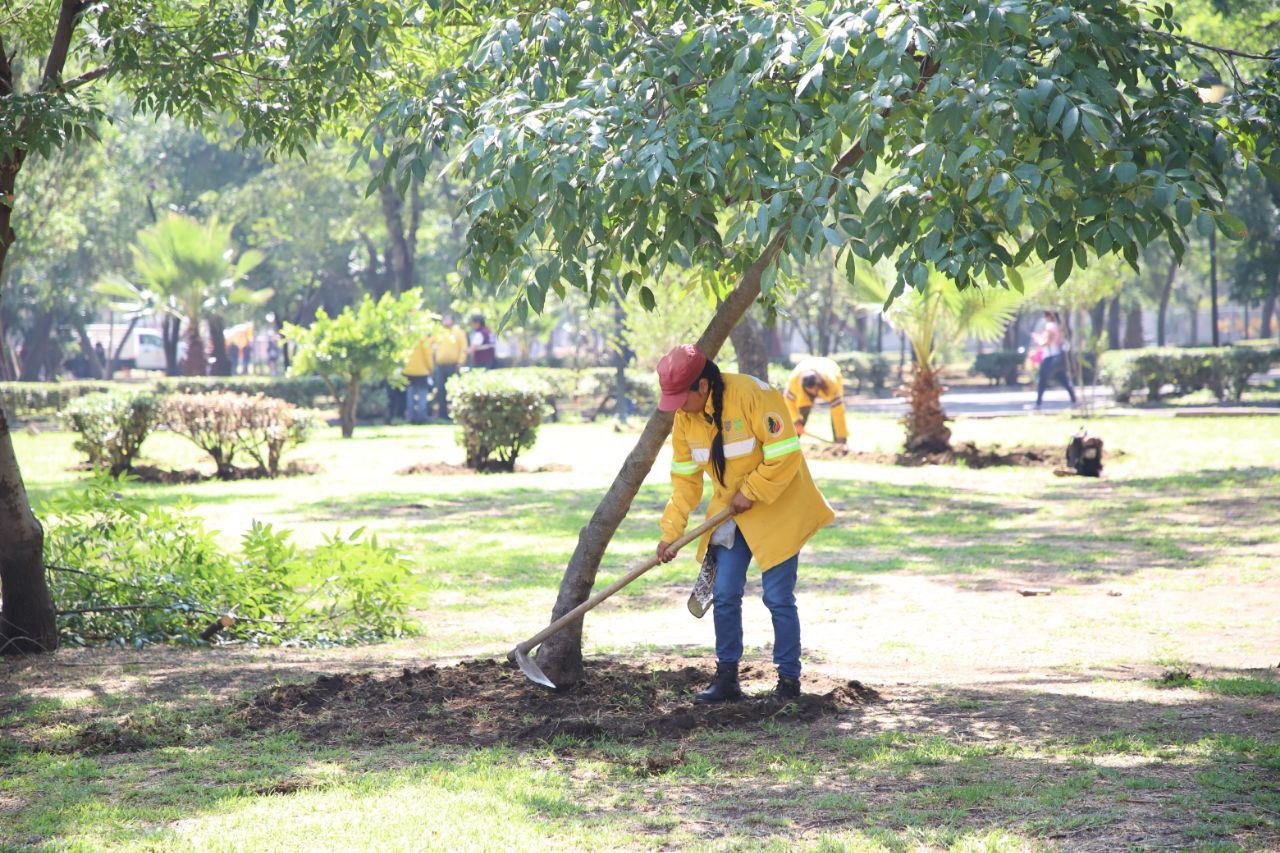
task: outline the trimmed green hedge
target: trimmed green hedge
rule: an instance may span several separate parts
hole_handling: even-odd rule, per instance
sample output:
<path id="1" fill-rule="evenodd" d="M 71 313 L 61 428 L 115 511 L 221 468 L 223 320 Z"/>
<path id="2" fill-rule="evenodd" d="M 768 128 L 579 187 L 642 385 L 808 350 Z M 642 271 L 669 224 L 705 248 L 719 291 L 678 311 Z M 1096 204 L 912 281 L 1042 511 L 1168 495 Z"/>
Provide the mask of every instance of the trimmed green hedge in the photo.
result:
<path id="1" fill-rule="evenodd" d="M 466 450 L 466 466 L 476 470 L 513 471 L 517 456 L 534 445 L 549 390 L 540 380 L 530 376 L 512 376 L 509 371 L 472 370 L 450 378 L 447 388 L 452 415 L 460 427 L 457 433 L 457 442 Z"/>
<path id="2" fill-rule="evenodd" d="M 1006 351 L 999 351 L 977 354 L 969 371 L 970 376 L 983 375 L 995 384 L 1017 385 L 1021 368 L 1026 357 L 1025 353 L 1014 351 Z"/>
<path id="3" fill-rule="evenodd" d="M 327 396 L 327 389 L 321 379 L 310 377 L 293 378 L 260 376 L 236 376 L 232 377 L 167 377 L 145 383 L 132 382 L 82 381 L 50 382 L 0 382 L 0 396 L 7 411 L 18 416 L 58 412 L 66 408 L 71 401 L 93 393 L 122 391 L 149 392 L 161 397 L 177 393 L 231 392 L 252 395 L 261 394 L 306 408 L 314 408 L 317 400 Z"/>
<path id="4" fill-rule="evenodd" d="M 855 392 L 862 393 L 869 388 L 877 393 L 883 393 L 893 369 L 891 361 L 882 354 L 876 353 L 853 351 L 854 352 L 836 353 L 830 356 L 840 367 L 846 383 L 852 378 L 856 381 Z"/>
<path id="5" fill-rule="evenodd" d="M 1267 371 L 1273 363 L 1280 362 L 1280 349 L 1245 346 L 1214 348 L 1151 348 L 1109 351 L 1101 356 L 1102 381 L 1111 386 L 1118 401 L 1129 402 L 1135 393 L 1145 392 L 1148 400 L 1158 400 L 1165 396 L 1180 396 L 1206 388 L 1210 389 L 1219 400 L 1240 400 L 1252 375 Z"/>
<path id="6" fill-rule="evenodd" d="M 74 400 L 87 395 L 120 389 L 121 385 L 102 381 L 70 381 L 66 382 L 0 382 L 0 398 L 7 412 L 14 415 L 28 415 L 42 413 L 51 413 L 63 410 Z M 128 386 L 138 390 L 146 390 L 146 386 Z"/>

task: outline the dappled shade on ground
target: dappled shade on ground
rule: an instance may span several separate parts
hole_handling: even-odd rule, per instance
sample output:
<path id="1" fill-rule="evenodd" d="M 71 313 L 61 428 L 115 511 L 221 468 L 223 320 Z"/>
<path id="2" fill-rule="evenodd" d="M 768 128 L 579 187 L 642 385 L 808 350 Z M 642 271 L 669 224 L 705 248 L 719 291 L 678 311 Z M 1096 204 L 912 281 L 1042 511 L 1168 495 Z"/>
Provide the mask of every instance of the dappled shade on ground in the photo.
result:
<path id="1" fill-rule="evenodd" d="M 855 681 L 837 683 L 823 678 L 824 693 L 806 692 L 796 701 L 779 700 L 770 693 L 747 697 L 744 701 L 707 706 L 693 703 L 693 694 L 710 680 L 706 670 L 687 665 L 673 670 L 606 660 L 588 661 L 585 681 L 569 690 L 550 691 L 529 683 L 516 668 L 496 660 L 471 660 L 452 666 L 430 666 L 385 679 L 369 674 L 324 675 L 309 683 L 273 687 L 259 693 L 238 712 L 250 728 L 297 731 L 309 739 L 378 742 L 421 739 L 433 743 L 479 746 L 526 741 L 550 741 L 556 738 L 680 738 L 700 729 L 737 728 L 766 721 L 811 722 L 879 699 L 876 692 Z M 747 680 L 758 674 L 748 665 L 742 673 Z"/>

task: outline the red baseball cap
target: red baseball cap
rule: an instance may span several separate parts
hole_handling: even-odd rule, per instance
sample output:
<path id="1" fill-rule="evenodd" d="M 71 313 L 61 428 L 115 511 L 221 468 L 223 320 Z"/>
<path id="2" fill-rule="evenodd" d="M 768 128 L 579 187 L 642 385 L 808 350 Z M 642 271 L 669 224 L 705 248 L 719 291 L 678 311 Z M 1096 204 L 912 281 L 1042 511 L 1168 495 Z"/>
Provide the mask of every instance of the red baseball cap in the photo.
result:
<path id="1" fill-rule="evenodd" d="M 708 359 L 697 347 L 691 344 L 676 346 L 664 356 L 656 366 L 661 392 L 661 396 L 658 406 L 659 411 L 673 412 L 681 408 L 685 402 L 692 386 L 700 376 Z"/>

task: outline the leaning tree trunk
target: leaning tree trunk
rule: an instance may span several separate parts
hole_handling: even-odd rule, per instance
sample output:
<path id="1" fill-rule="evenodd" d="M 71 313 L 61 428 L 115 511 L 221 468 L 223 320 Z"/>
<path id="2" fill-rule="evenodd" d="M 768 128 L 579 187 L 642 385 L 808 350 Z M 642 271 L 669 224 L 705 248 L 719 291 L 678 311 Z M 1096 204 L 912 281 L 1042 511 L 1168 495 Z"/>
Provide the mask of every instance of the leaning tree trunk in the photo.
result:
<path id="1" fill-rule="evenodd" d="M 1135 303 L 1126 314 L 1124 337 L 1124 348 L 1129 349 L 1137 349 L 1142 347 L 1144 343 L 1143 326 L 1143 315 L 1141 306 Z"/>
<path id="2" fill-rule="evenodd" d="M 768 382 L 768 350 L 767 331 L 762 322 L 749 310 L 729 334 L 737 356 L 737 372 L 757 377 L 764 381 Z"/>
<path id="3" fill-rule="evenodd" d="M 4 543 L 0 550 L 0 653 L 42 652 L 55 649 L 58 643 L 54 607 L 43 567 L 43 530 L 31 510 L 12 443 L 6 412 L 0 404 L 0 543 Z"/>
<path id="4" fill-rule="evenodd" d="M 672 427 L 673 414 L 654 411 L 635 446 L 586 526 L 580 532 L 578 542 L 562 580 L 553 612 L 553 619 L 562 616 L 587 599 L 594 584 L 601 558 L 616 529 L 628 511 Z M 790 231 L 790 225 L 783 225 L 777 232 L 759 257 L 747 270 L 732 293 L 721 303 L 696 344 L 709 358 L 714 358 L 733 329 L 759 296 L 762 276 L 775 262 Z M 584 673 L 582 662 L 582 620 L 578 619 L 543 643 L 536 656 L 540 667 L 557 685 L 570 686 L 580 681 Z M 840 155 L 831 172 L 838 178 L 851 170 L 866 152 L 859 143 Z M 926 56 L 921 63 L 921 75 L 915 86 L 921 90 L 937 71 L 938 65 Z M 886 117 L 890 110 L 886 107 L 880 114 Z M 834 181 L 830 193 L 841 184 Z"/>
<path id="5" fill-rule="evenodd" d="M 555 620 L 585 600 L 591 593 L 602 556 L 615 531 L 630 509 L 633 500 L 666 440 L 673 423 L 673 414 L 655 411 L 650 417 L 634 447 L 586 526 L 580 532 L 578 542 L 562 580 L 552 616 Z M 748 269 L 735 289 L 719 307 L 697 343 L 698 349 L 713 359 L 734 327 L 759 295 L 762 273 L 773 264 L 789 230 L 784 227 L 778 232 L 757 261 Z M 537 654 L 539 666 L 557 686 L 570 686 L 579 682 L 584 674 L 582 658 L 582 620 L 578 619 L 543 643 Z"/>
<path id="6" fill-rule="evenodd" d="M 943 409 L 940 398 L 946 389 L 941 382 L 941 368 L 933 368 L 917 363 L 913 369 L 911 383 L 903 386 L 901 393 L 907 398 L 908 411 L 904 418 L 906 433 L 905 450 L 912 454 L 944 453 L 950 450 L 951 431 L 946 425 L 947 418 Z"/>

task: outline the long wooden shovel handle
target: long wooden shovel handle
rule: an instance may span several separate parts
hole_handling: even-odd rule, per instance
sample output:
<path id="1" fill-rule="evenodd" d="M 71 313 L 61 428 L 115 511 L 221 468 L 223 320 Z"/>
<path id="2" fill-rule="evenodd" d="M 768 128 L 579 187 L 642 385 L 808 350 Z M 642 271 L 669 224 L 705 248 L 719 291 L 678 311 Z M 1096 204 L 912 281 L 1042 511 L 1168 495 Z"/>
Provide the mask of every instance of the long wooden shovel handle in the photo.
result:
<path id="1" fill-rule="evenodd" d="M 556 620 L 529 639 L 519 644 L 517 648 L 522 654 L 526 654 L 554 634 L 599 604 L 658 564 L 660 560 L 655 556 L 630 571 L 624 576 Z M 677 550 L 725 521 L 734 514 L 730 507 L 707 519 L 704 523 L 678 539 L 669 546 Z"/>

